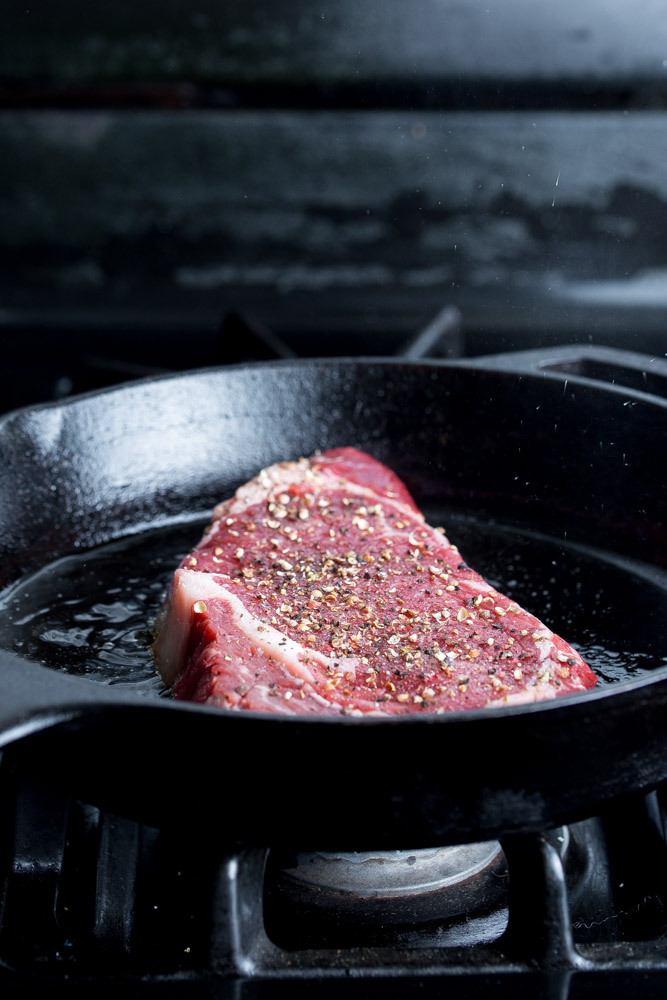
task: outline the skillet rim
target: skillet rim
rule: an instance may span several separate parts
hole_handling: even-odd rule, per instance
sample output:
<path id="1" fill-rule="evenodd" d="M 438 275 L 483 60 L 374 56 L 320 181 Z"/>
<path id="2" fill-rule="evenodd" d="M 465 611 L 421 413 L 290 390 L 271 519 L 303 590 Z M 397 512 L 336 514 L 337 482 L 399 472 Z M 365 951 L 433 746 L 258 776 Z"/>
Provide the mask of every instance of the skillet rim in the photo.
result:
<path id="1" fill-rule="evenodd" d="M 64 408 L 93 399 L 135 388 L 171 381 L 178 381 L 207 374 L 216 375 L 231 372 L 315 367 L 372 366 L 418 369 L 423 367 L 432 368 L 472 369 L 528 377 L 532 377 L 598 387 L 615 395 L 628 393 L 639 399 L 667 407 L 667 401 L 653 393 L 641 391 L 620 383 L 607 383 L 586 375 L 560 371 L 539 364 L 538 359 L 546 354 L 545 364 L 562 355 L 564 360 L 577 360 L 577 355 L 588 357 L 613 355 L 628 363 L 651 357 L 659 373 L 667 378 L 667 359 L 622 349 L 598 348 L 594 345 L 572 345 L 542 350 L 521 350 L 481 355 L 470 358 L 441 358 L 403 359 L 393 356 L 353 356 L 280 359 L 215 366 L 206 366 L 138 378 L 66 397 L 62 399 L 25 405 L 0 415 L 0 435 L 6 422 L 29 413 Z M 506 358 L 519 360 L 519 366 L 509 364 Z"/>

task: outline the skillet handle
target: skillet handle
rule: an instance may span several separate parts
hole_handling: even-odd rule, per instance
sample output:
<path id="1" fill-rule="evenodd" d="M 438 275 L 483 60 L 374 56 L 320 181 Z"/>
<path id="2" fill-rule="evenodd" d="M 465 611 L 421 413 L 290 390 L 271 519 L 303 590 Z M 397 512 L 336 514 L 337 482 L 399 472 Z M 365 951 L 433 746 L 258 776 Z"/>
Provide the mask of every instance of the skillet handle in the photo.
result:
<path id="1" fill-rule="evenodd" d="M 472 363 L 484 368 L 491 368 L 516 373 L 542 374 L 567 378 L 572 376 L 632 390 L 667 399 L 667 359 L 614 348 L 599 347 L 594 345 L 574 345 L 564 347 L 527 350 L 477 358 Z"/>

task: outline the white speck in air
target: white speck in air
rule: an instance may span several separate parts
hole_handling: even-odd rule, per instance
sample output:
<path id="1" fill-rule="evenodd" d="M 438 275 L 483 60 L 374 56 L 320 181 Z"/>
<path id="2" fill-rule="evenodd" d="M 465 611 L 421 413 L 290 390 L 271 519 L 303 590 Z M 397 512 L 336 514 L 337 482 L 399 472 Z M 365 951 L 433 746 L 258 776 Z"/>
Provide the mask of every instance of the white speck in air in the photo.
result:
<path id="1" fill-rule="evenodd" d="M 558 187 L 560 176 L 560 171 L 559 169 L 555 183 L 555 187 Z M 556 198 L 554 194 L 554 197 L 552 201 L 552 208 L 555 207 L 555 202 Z"/>

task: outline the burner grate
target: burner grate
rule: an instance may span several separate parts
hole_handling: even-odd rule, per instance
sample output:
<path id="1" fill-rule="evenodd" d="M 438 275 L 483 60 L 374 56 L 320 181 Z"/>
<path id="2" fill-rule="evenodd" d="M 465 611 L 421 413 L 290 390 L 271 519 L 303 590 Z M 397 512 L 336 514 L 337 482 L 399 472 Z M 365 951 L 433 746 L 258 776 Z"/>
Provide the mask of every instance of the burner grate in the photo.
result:
<path id="1" fill-rule="evenodd" d="M 3 815 L 14 816 L 13 831 L 6 822 L 0 929 L 0 960 L 14 982 L 21 976 L 79 981 L 91 976 L 149 977 L 171 982 L 201 982 L 212 975 L 223 980 L 286 983 L 333 980 L 350 975 L 379 982 L 385 977 L 504 976 L 507 982 L 519 973 L 529 982 L 531 972 L 600 975 L 611 970 L 628 973 L 646 968 L 667 973 L 665 855 L 662 802 L 657 793 L 610 804 L 599 817 L 544 833 L 501 838 L 505 861 L 496 857 L 490 868 L 503 890 L 488 900 L 486 920 L 456 915 L 468 936 L 451 932 L 451 918 L 426 919 L 420 926 L 376 919 L 374 935 L 336 942 L 332 921 L 304 937 L 297 920 L 287 932 L 284 925 L 294 918 L 288 905 L 282 912 L 275 872 L 280 856 L 255 847 L 227 854 L 215 850 L 219 839 L 199 831 L 193 817 L 190 834 L 160 830 L 102 812 L 50 788 L 23 765 L 12 747 L 5 752 L 1 770 Z"/>
<path id="2" fill-rule="evenodd" d="M 303 332 L 287 329 L 276 332 L 248 311 L 231 311 L 225 313 L 218 327 L 207 332 L 165 329 L 161 327 L 136 329 L 131 324 L 111 329 L 74 322 L 55 331 L 37 326 L 0 332 L 0 346 L 4 346 L 5 382 L 0 409 L 4 411 L 35 403 L 51 401 L 137 379 L 204 367 L 301 357 L 328 357 L 392 355 L 412 360 L 429 357 L 456 358 L 463 355 L 463 335 L 460 312 L 451 306 L 445 306 L 422 328 L 407 336 L 403 332 L 365 333 L 361 327 L 346 331 L 317 328 L 317 318 L 314 328 Z"/>

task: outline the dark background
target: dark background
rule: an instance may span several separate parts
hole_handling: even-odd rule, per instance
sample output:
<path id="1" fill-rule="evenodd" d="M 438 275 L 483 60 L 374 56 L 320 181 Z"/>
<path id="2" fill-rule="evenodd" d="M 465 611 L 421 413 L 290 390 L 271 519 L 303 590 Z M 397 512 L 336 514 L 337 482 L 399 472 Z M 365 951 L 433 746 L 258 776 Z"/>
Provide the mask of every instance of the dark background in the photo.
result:
<path id="1" fill-rule="evenodd" d="M 206 0 L 8 1 L 3 6 L 0 40 L 0 289 L 1 409 L 151 372 L 257 357 L 245 330 L 222 320 L 233 310 L 285 337 L 288 348 L 315 355 L 391 352 L 446 304 L 460 308 L 465 355 L 519 347 L 577 342 L 607 344 L 664 356 L 667 295 L 667 16 L 660 0 L 562 0 L 556 5 L 517 0 L 333 0 L 255 4 Z"/>

